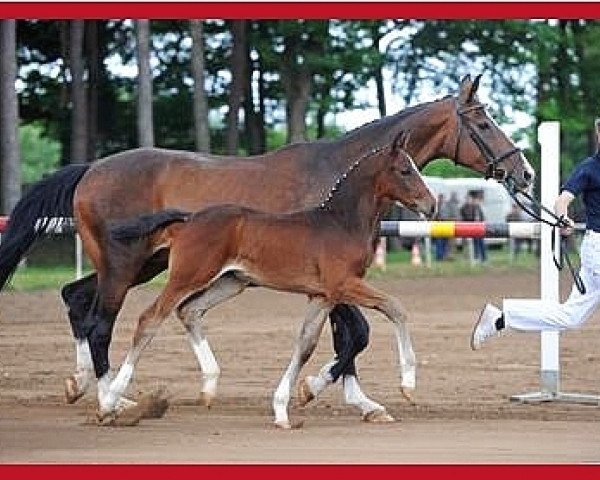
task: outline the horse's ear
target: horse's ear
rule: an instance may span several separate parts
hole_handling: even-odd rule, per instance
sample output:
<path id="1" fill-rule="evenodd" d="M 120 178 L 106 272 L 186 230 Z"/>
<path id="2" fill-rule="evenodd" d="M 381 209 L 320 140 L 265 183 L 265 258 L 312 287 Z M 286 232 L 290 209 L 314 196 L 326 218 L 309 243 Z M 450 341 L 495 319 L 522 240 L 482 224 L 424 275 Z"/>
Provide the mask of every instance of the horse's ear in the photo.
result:
<path id="1" fill-rule="evenodd" d="M 478 87 L 480 75 L 476 78 L 475 82 L 472 81 L 470 75 L 467 75 L 461 79 L 458 98 L 460 104 L 465 104 L 469 103 L 472 99 Z"/>
<path id="2" fill-rule="evenodd" d="M 472 85 L 469 98 L 469 102 L 474 100 L 477 92 L 482 75 L 483 74 L 478 74 L 475 78 Z"/>

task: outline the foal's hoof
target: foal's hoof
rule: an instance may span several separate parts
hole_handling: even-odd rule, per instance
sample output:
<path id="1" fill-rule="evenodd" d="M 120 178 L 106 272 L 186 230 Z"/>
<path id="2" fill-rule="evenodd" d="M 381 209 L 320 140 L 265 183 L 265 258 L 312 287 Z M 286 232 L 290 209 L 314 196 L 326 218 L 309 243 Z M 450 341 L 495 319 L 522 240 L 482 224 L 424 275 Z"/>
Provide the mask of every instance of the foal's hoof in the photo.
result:
<path id="1" fill-rule="evenodd" d="M 274 423 L 275 427 L 279 429 L 286 430 L 299 429 L 303 427 L 304 423 L 304 421 L 297 421 L 293 423 L 292 423 L 288 420 L 284 420 L 286 421 L 275 421 Z"/>
<path id="2" fill-rule="evenodd" d="M 168 409 L 169 407 L 169 401 L 164 392 L 161 388 L 160 390 L 147 394 L 141 395 L 137 403 L 137 408 L 140 412 L 141 418 L 152 419 L 162 418 Z M 133 408 L 124 410 L 124 411 L 133 410 Z"/>
<path id="3" fill-rule="evenodd" d="M 211 408 L 213 400 L 214 400 L 215 396 L 215 394 L 207 392 L 201 392 L 200 395 L 199 400 L 201 404 L 202 405 L 209 409 Z"/>
<path id="4" fill-rule="evenodd" d="M 299 406 L 304 407 L 315 398 L 315 396 L 310 389 L 307 379 L 309 377 L 305 377 L 299 384 L 298 389 L 298 397 L 297 402 Z"/>
<path id="5" fill-rule="evenodd" d="M 363 421 L 369 423 L 391 423 L 396 421 L 392 415 L 388 414 L 386 410 L 377 409 L 369 412 L 363 415 Z"/>
<path id="6" fill-rule="evenodd" d="M 405 387 L 401 387 L 401 393 L 404 398 L 412 405 L 415 405 L 416 403 L 414 400 L 413 396 L 415 388 Z"/>
<path id="7" fill-rule="evenodd" d="M 70 377 L 66 378 L 64 382 L 65 388 L 65 399 L 67 404 L 73 404 L 83 396 L 85 392 L 80 390 L 77 383 L 76 379 L 72 374 Z"/>
<path id="8" fill-rule="evenodd" d="M 126 409 L 120 412 L 96 413 L 96 424 L 99 426 L 121 427 L 134 426 L 138 424 L 142 417 L 142 413 L 137 406 L 132 408 Z"/>

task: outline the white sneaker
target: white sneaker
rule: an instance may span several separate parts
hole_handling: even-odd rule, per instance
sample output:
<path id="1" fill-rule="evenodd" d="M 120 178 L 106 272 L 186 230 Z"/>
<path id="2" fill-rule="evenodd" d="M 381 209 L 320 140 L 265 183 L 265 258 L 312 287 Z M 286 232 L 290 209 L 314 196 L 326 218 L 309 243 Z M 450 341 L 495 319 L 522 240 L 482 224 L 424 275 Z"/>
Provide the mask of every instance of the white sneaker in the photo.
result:
<path id="1" fill-rule="evenodd" d="M 471 337 L 471 347 L 474 351 L 480 349 L 485 341 L 499 333 L 499 331 L 496 327 L 496 322 L 502 315 L 502 311 L 493 305 L 487 303 L 481 312 L 478 320 L 473 329 Z"/>

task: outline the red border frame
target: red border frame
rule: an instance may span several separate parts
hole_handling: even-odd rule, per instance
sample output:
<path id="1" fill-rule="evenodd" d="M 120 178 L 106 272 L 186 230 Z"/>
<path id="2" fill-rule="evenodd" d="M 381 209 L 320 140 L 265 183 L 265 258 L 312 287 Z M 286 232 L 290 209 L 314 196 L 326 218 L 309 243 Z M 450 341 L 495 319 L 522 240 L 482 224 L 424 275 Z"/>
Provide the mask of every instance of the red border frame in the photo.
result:
<path id="1" fill-rule="evenodd" d="M 82 18 L 97 19 L 113 16 L 121 18 L 142 18 L 165 19 L 183 18 L 270 19 L 283 19 L 304 18 L 309 19 L 332 18 L 358 19 L 397 18 L 459 19 L 473 19 L 540 18 L 542 11 L 544 18 L 600 18 L 600 3 L 594 2 L 445 2 L 335 2 L 211 2 L 129 2 L 125 3 L 113 2 L 1 2 L 0 17 L 23 19 L 31 18 L 44 19 Z"/>
<path id="2" fill-rule="evenodd" d="M 578 480 L 598 480 L 600 467 L 591 465 L 422 465 L 230 465 L 120 465 L 14 465 L 0 466 L 0 473 L 5 479 L 26 478 L 52 480 L 65 480 L 73 478 L 79 480 L 105 480 L 109 478 L 122 478 L 128 480 L 150 480 L 174 477 L 178 480 L 193 480 L 218 478 L 222 479 L 299 480 L 339 479 L 348 480 L 363 480 L 370 477 L 380 480 L 420 479 L 501 480 L 510 480 L 518 478 L 553 480 L 563 480 L 571 478 Z"/>
<path id="3" fill-rule="evenodd" d="M 408 2 L 279 2 L 177 2 L 169 3 L 139 2 L 120 3 L 112 2 L 0 2 L 0 18 L 35 19 L 104 18 L 151 18 L 155 19 L 192 18 L 260 19 L 329 18 L 364 19 L 391 18 L 468 19 L 568 18 L 600 18 L 600 3 L 592 2 Z M 51 480 L 55 479 L 104 480 L 108 477 L 151 480 L 174 476 L 179 480 L 218 477 L 224 479 L 268 479 L 302 480 L 339 477 L 345 480 L 362 480 L 370 476 L 376 476 L 377 480 L 408 478 L 451 478 L 485 480 L 521 478 L 550 480 L 572 478 L 579 480 L 595 480 L 600 478 L 600 467 L 595 465 L 351 465 L 122 465 L 17 465 L 0 464 L 0 476 L 7 479 L 24 478 Z"/>

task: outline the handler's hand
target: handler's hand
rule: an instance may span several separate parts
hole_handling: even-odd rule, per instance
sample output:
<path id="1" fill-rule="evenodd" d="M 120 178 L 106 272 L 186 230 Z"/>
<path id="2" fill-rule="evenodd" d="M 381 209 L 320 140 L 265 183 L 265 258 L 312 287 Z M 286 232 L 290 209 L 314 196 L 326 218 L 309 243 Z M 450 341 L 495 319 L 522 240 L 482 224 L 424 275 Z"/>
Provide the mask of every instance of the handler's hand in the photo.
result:
<path id="1" fill-rule="evenodd" d="M 567 216 L 563 216 L 562 219 L 563 223 L 569 225 L 560 228 L 560 232 L 562 236 L 567 236 L 572 234 L 574 230 L 574 221 L 570 218 Z"/>

